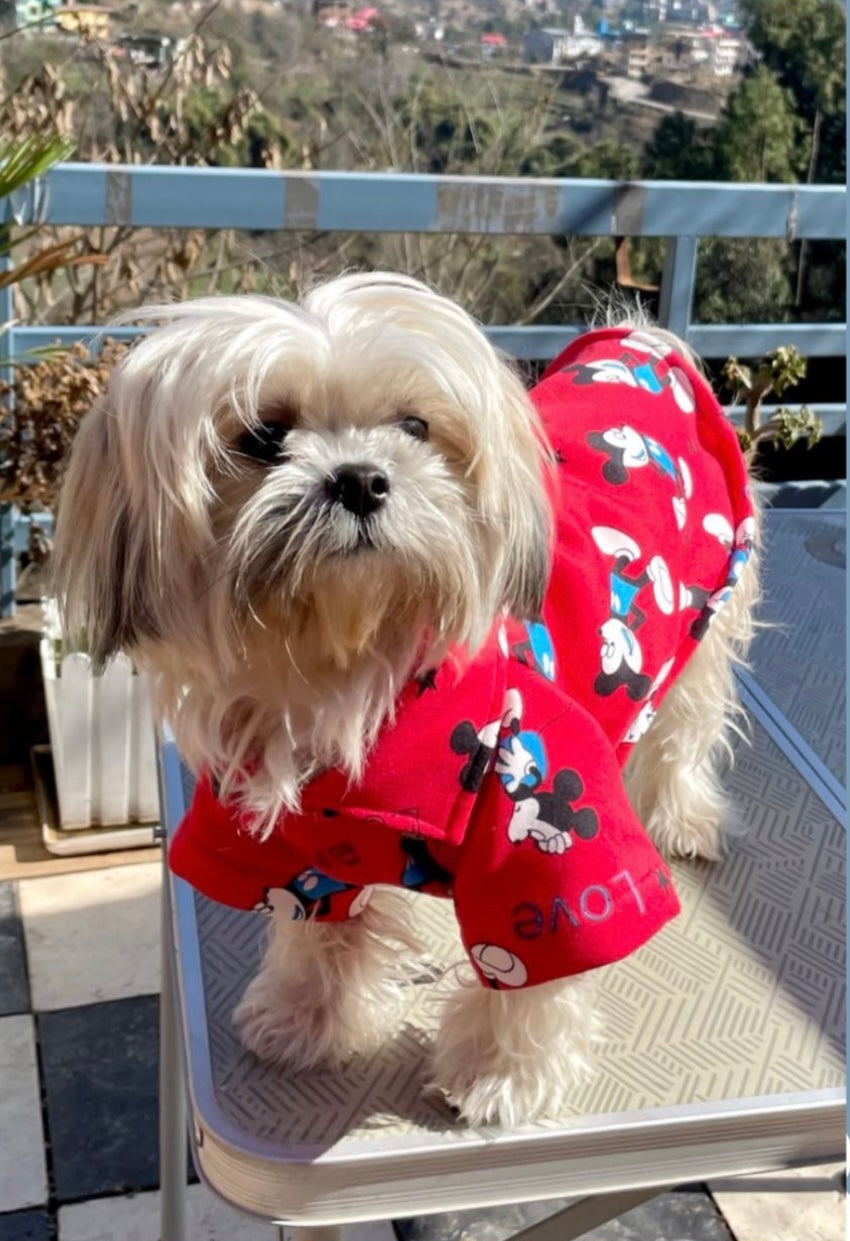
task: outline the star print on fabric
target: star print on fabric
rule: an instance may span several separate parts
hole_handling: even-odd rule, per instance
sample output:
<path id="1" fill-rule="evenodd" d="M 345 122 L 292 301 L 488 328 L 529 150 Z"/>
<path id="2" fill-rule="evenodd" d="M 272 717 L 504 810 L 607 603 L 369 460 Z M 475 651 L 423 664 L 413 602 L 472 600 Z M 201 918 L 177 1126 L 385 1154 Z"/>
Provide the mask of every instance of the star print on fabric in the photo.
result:
<path id="1" fill-rule="evenodd" d="M 437 668 L 428 669 L 421 677 L 415 678 L 417 685 L 417 698 L 422 697 L 425 692 L 429 690 L 436 691 L 437 687 L 436 682 Z"/>
<path id="2" fill-rule="evenodd" d="M 656 874 L 660 888 L 665 889 L 670 886 L 671 881 L 669 876 L 663 869 L 659 868 L 656 870 Z"/>

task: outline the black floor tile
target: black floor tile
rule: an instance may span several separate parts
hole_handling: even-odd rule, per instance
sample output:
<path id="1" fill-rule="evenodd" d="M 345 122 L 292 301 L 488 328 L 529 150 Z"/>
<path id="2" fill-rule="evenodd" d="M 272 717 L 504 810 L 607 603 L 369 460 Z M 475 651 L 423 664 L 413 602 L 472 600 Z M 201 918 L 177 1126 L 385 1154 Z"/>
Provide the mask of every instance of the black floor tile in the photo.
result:
<path id="1" fill-rule="evenodd" d="M 22 923 L 18 912 L 16 886 L 11 883 L 0 883 L 0 1016 L 29 1012 L 30 1000 L 25 955 Z"/>
<path id="2" fill-rule="evenodd" d="M 158 1148 L 158 996 L 142 996 L 45 1013 L 37 1016 L 56 1197 L 60 1203 L 121 1192 L 152 1189 L 159 1185 Z"/>
<path id="3" fill-rule="evenodd" d="M 448 1213 L 394 1221 L 394 1229 L 399 1241 L 503 1241 L 516 1233 L 556 1213 L 566 1205 L 563 1200 L 550 1200 L 542 1203 L 530 1203 Z"/>
<path id="4" fill-rule="evenodd" d="M 0 1213 L 0 1241 L 48 1241 L 49 1235 L 49 1218 L 46 1210 L 38 1208 L 5 1213 Z"/>
<path id="5" fill-rule="evenodd" d="M 707 1193 L 700 1190 L 666 1192 L 620 1217 L 587 1233 L 580 1241 L 735 1241 L 717 1208 Z"/>
<path id="6" fill-rule="evenodd" d="M 662 1193 L 647 1203 L 583 1235 L 580 1241 L 734 1241 L 731 1234 L 709 1195 L 696 1186 L 685 1189 Z M 562 1200 L 430 1216 L 394 1222 L 399 1241 L 504 1241 L 518 1231 L 555 1214 L 567 1204 Z M 557 1234 L 557 1226 L 553 1226 L 553 1241 Z"/>

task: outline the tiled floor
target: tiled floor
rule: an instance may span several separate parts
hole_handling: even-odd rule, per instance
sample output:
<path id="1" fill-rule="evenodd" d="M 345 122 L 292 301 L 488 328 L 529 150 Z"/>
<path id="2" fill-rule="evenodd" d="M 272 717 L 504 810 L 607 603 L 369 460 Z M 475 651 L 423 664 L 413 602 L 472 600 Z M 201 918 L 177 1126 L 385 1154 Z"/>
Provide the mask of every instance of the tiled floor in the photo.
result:
<path id="1" fill-rule="evenodd" d="M 159 1236 L 157 1135 L 158 975 L 158 864 L 147 862 L 0 883 L 0 1186 L 0 1241 L 156 1241 Z M 660 1197 L 587 1235 L 589 1241 L 837 1241 L 845 1237 L 841 1171 L 837 1165 L 707 1187 L 693 1186 Z M 498 1241 L 552 1209 L 509 1208 L 356 1227 L 345 1241 Z M 191 1241 L 271 1241 L 273 1230 L 236 1213 L 196 1183 L 188 1192 Z"/>

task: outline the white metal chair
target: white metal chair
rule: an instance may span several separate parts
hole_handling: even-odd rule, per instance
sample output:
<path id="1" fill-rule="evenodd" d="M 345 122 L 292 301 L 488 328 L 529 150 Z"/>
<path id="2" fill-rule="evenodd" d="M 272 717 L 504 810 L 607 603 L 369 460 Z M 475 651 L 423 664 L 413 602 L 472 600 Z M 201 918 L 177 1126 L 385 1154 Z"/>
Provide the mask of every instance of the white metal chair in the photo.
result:
<path id="1" fill-rule="evenodd" d="M 560 1197 L 581 1198 L 557 1216 L 522 1232 L 513 1241 L 568 1240 L 667 1188 L 687 1181 L 773 1169 L 840 1156 L 844 1146 L 844 989 L 843 576 L 844 513 L 819 511 L 771 511 L 767 517 L 767 615 L 785 626 L 761 634 L 753 672 L 742 677 L 742 691 L 754 721 L 752 747 L 740 746 L 731 781 L 738 813 L 749 829 L 722 863 L 677 863 L 674 873 L 684 912 L 645 948 L 606 975 L 601 998 L 610 1036 L 595 1079 L 577 1094 L 569 1115 L 516 1132 L 473 1130 L 458 1124 L 449 1108 L 421 1093 L 425 1054 L 434 1012 L 432 981 L 445 957 L 450 915 L 445 902 L 419 899 L 416 908 L 425 951 L 419 975 L 411 978 L 407 1023 L 383 1051 L 338 1073 L 289 1075 L 259 1066 L 239 1045 L 229 1015 L 258 961 L 261 919 L 211 904 L 180 881 L 164 875 L 161 1100 L 162 1241 L 183 1241 L 187 1120 L 199 1173 L 223 1199 L 267 1221 L 295 1226 L 296 1235 L 330 1241 L 345 1223 Z M 192 788 L 171 740 L 164 739 L 160 749 L 163 822 L 173 831 Z"/>

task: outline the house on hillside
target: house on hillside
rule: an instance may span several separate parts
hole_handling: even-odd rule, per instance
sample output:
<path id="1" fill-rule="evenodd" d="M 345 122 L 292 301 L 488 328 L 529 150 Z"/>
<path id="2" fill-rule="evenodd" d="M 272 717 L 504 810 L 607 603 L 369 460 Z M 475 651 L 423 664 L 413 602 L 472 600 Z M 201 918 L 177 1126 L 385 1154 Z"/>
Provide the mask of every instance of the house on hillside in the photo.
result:
<path id="1" fill-rule="evenodd" d="M 579 15 L 574 19 L 572 32 L 562 28 L 550 27 L 527 31 L 523 38 L 523 60 L 529 64 L 556 64 L 598 55 L 603 50 L 603 40 L 597 33 L 588 31 Z"/>
<path id="2" fill-rule="evenodd" d="M 45 28 L 53 25 L 55 11 L 61 0 L 15 0 L 15 4 L 3 5 L 3 25 L 12 27 L 19 30 L 23 28 L 30 27 L 33 33 L 37 33 Z"/>
<path id="3" fill-rule="evenodd" d="M 109 40 L 111 32 L 111 22 L 115 9 L 96 4 L 63 4 L 57 7 L 54 12 L 56 28 L 66 33 L 82 35 L 105 42 Z"/>
<path id="4" fill-rule="evenodd" d="M 365 33 L 384 25 L 380 12 L 376 8 L 367 6 L 357 10 L 346 19 L 345 24 L 348 29 L 358 33 Z"/>
<path id="5" fill-rule="evenodd" d="M 660 48 L 650 40 L 649 33 L 636 31 L 624 40 L 621 45 L 622 68 L 627 78 L 639 80 L 650 74 L 656 66 L 660 57 Z"/>
<path id="6" fill-rule="evenodd" d="M 489 32 L 482 35 L 480 39 L 481 54 L 484 59 L 490 59 L 503 55 L 509 43 L 503 34 L 496 32 Z"/>
<path id="7" fill-rule="evenodd" d="M 350 6 L 348 0 L 313 0 L 312 11 L 318 26 L 331 29 L 345 25 L 350 15 Z"/>
<path id="8" fill-rule="evenodd" d="M 143 68 L 162 69 L 171 63 L 181 51 L 185 40 L 151 32 L 146 34 L 124 35 L 119 38 L 115 50 L 116 55 L 135 65 Z"/>
<path id="9" fill-rule="evenodd" d="M 713 26 L 694 31 L 679 31 L 663 46 L 663 65 L 671 69 L 699 70 L 718 78 L 730 78 L 752 59 L 752 50 L 744 37 L 718 26 Z"/>

